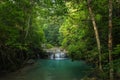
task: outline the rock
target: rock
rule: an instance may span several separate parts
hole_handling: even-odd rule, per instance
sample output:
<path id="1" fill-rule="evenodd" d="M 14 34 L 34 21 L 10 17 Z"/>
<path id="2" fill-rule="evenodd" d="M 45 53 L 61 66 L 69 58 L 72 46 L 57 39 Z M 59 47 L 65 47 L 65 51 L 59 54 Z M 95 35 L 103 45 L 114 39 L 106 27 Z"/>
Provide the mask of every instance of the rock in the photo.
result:
<path id="1" fill-rule="evenodd" d="M 97 79 L 93 77 L 94 78 L 90 78 L 86 77 L 80 80 L 97 80 Z"/>
<path id="2" fill-rule="evenodd" d="M 35 60 L 34 59 L 30 59 L 25 63 L 30 64 L 34 64 L 35 62 Z"/>

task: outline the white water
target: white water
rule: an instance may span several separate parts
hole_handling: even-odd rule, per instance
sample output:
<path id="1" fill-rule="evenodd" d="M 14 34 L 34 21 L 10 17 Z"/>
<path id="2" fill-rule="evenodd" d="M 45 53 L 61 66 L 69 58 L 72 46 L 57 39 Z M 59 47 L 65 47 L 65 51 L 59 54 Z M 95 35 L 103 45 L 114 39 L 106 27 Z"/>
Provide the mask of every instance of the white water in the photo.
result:
<path id="1" fill-rule="evenodd" d="M 57 53 L 53 54 L 55 53 L 51 54 L 50 59 L 61 60 L 62 59 L 66 59 L 65 55 L 66 57 L 66 54 L 62 52 L 61 53 Z"/>
<path id="2" fill-rule="evenodd" d="M 50 55 L 50 59 L 60 60 L 65 59 L 66 59 L 66 53 L 63 52 L 58 49 L 59 50 L 57 50 L 53 53 Z"/>

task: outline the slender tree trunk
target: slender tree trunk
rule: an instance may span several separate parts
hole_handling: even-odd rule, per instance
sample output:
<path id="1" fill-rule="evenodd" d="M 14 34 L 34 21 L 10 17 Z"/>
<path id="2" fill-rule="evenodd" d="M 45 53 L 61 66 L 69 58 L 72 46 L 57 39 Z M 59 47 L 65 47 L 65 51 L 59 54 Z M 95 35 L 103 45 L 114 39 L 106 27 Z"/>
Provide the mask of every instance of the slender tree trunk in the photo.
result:
<path id="1" fill-rule="evenodd" d="M 25 38 L 25 40 L 28 35 L 29 30 L 30 26 L 31 14 L 28 16 L 27 28 L 26 31 Z"/>
<path id="2" fill-rule="evenodd" d="M 108 47 L 109 55 L 109 59 L 110 73 L 110 80 L 113 80 L 113 68 L 112 55 L 112 0 L 109 0 L 109 28 L 108 41 Z"/>
<path id="3" fill-rule="evenodd" d="M 92 11 L 90 4 L 91 0 L 87 0 L 88 5 L 89 13 L 91 17 L 92 22 L 95 33 L 96 40 L 98 49 L 99 57 L 99 69 L 102 71 L 101 56 L 101 47 L 100 42 L 99 35 L 96 23 L 93 12 Z"/>

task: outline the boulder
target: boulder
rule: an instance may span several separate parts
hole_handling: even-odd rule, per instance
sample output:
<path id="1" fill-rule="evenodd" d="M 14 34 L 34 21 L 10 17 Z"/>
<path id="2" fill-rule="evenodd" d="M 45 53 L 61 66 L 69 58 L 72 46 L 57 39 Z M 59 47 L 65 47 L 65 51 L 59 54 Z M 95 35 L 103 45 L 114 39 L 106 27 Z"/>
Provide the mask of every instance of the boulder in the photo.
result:
<path id="1" fill-rule="evenodd" d="M 35 60 L 34 59 L 30 59 L 25 63 L 30 64 L 34 64 L 35 62 Z"/>

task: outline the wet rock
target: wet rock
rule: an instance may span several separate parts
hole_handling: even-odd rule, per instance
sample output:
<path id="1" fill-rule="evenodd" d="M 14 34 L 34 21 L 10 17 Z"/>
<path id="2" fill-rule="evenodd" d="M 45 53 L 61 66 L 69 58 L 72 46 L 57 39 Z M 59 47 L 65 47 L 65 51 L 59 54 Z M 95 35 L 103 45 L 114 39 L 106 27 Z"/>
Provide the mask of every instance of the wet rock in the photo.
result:
<path id="1" fill-rule="evenodd" d="M 35 62 L 35 60 L 34 59 L 30 59 L 25 63 L 30 64 L 34 64 Z"/>

